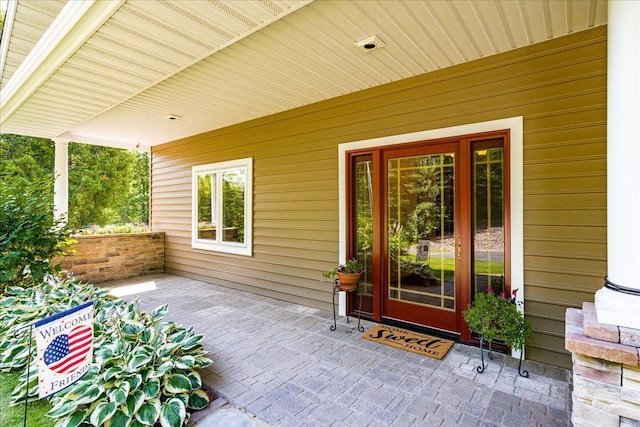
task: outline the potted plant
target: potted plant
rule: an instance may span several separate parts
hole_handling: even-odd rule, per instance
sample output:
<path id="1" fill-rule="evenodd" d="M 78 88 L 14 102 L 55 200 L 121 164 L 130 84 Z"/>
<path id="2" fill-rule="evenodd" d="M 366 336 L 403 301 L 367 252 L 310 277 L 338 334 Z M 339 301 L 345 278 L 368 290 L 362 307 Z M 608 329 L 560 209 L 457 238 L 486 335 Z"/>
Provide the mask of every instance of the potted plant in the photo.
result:
<path id="1" fill-rule="evenodd" d="M 483 341 L 489 342 L 489 358 L 491 358 L 491 345 L 494 339 L 500 339 L 509 347 L 520 351 L 519 374 L 524 377 L 528 377 L 528 372 L 521 370 L 523 350 L 532 333 L 532 328 L 518 307 L 523 302 L 516 302 L 517 289 L 513 291 L 511 300 L 504 292 L 497 296 L 492 289 L 488 289 L 486 293 L 477 294 L 473 303 L 463 313 L 463 317 L 469 329 L 480 336 L 481 365 L 477 369 L 478 373 L 483 373 L 485 366 L 484 362 Z"/>
<path id="2" fill-rule="evenodd" d="M 349 291 L 354 291 L 363 273 L 364 269 L 363 265 L 355 258 L 351 258 L 346 263 L 342 264 L 330 271 L 322 273 L 324 278 L 336 280 L 337 279 L 340 290 Z"/>

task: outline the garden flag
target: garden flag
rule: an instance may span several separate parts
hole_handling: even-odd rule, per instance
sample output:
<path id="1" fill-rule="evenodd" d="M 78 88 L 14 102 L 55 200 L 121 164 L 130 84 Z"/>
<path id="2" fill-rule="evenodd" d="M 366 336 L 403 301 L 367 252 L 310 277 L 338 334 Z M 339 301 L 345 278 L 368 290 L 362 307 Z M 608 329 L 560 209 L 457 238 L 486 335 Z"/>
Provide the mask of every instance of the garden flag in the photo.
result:
<path id="1" fill-rule="evenodd" d="M 39 397 L 43 398 L 56 393 L 74 383 L 86 373 L 92 361 L 93 327 L 93 300 L 81 305 L 38 321 L 34 324 L 36 337 L 39 381 Z"/>

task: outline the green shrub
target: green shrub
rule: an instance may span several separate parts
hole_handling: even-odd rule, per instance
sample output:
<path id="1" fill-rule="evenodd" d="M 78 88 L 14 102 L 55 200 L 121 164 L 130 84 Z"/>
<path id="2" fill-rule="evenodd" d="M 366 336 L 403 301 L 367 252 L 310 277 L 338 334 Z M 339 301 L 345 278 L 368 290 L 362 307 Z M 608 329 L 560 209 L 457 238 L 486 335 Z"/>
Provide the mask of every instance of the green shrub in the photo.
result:
<path id="1" fill-rule="evenodd" d="M 4 288 L 9 285 L 31 286 L 40 283 L 46 275 L 59 270 L 59 265 L 52 266 L 49 261 L 55 256 L 63 254 L 65 246 L 70 242 L 70 234 L 63 222 L 54 218 L 51 192 L 46 190 L 53 186 L 53 179 L 37 179 L 31 182 L 15 176 L 3 175 L 0 179 L 0 294 L 4 293 Z"/>
<path id="2" fill-rule="evenodd" d="M 463 313 L 463 317 L 469 328 L 473 332 L 483 337 L 484 341 L 491 342 L 495 339 L 500 339 L 504 341 L 507 346 L 516 349 L 522 349 L 531 336 L 532 330 L 530 325 L 518 308 L 515 298 L 509 299 L 505 295 L 499 296 L 491 292 L 476 294 L 473 305 L 469 305 Z"/>

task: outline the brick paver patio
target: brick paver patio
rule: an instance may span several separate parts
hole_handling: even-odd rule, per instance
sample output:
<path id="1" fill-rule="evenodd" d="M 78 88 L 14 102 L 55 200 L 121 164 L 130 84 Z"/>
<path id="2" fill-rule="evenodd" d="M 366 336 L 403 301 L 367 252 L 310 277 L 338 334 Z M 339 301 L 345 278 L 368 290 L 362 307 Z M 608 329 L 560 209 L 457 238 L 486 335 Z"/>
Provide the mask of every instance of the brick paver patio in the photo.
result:
<path id="1" fill-rule="evenodd" d="M 279 426 L 503 426 L 570 426 L 571 371 L 526 361 L 523 367 L 531 373 L 529 379 L 518 377 L 516 359 L 496 353 L 483 374 L 476 373 L 479 360 L 478 348 L 458 344 L 440 361 L 378 344 L 361 338 L 354 320 L 347 324 L 344 317 L 339 319 L 337 331 L 328 330 L 333 323 L 332 313 L 182 277 L 164 274 L 108 283 L 103 286 L 133 293 L 124 298 L 138 298 L 141 308 L 150 309 L 165 303 L 169 304 L 168 318 L 186 326 L 193 325 L 197 332 L 206 334 L 204 344 L 215 364 L 202 373 L 204 382 L 232 405 L 255 416 L 255 423 Z M 376 323 L 363 321 L 367 330 Z"/>

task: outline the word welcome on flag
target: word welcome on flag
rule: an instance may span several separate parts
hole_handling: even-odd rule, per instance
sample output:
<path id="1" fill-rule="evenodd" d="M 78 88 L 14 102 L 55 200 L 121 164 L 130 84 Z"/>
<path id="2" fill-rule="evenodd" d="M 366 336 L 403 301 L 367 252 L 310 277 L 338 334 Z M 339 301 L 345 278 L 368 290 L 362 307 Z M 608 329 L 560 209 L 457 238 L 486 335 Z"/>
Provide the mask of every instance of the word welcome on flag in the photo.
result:
<path id="1" fill-rule="evenodd" d="M 74 383 L 86 373 L 92 361 L 93 333 L 93 301 L 81 305 L 38 321 L 34 325 L 35 329 L 39 376 L 39 397 L 43 398 L 56 393 Z"/>

